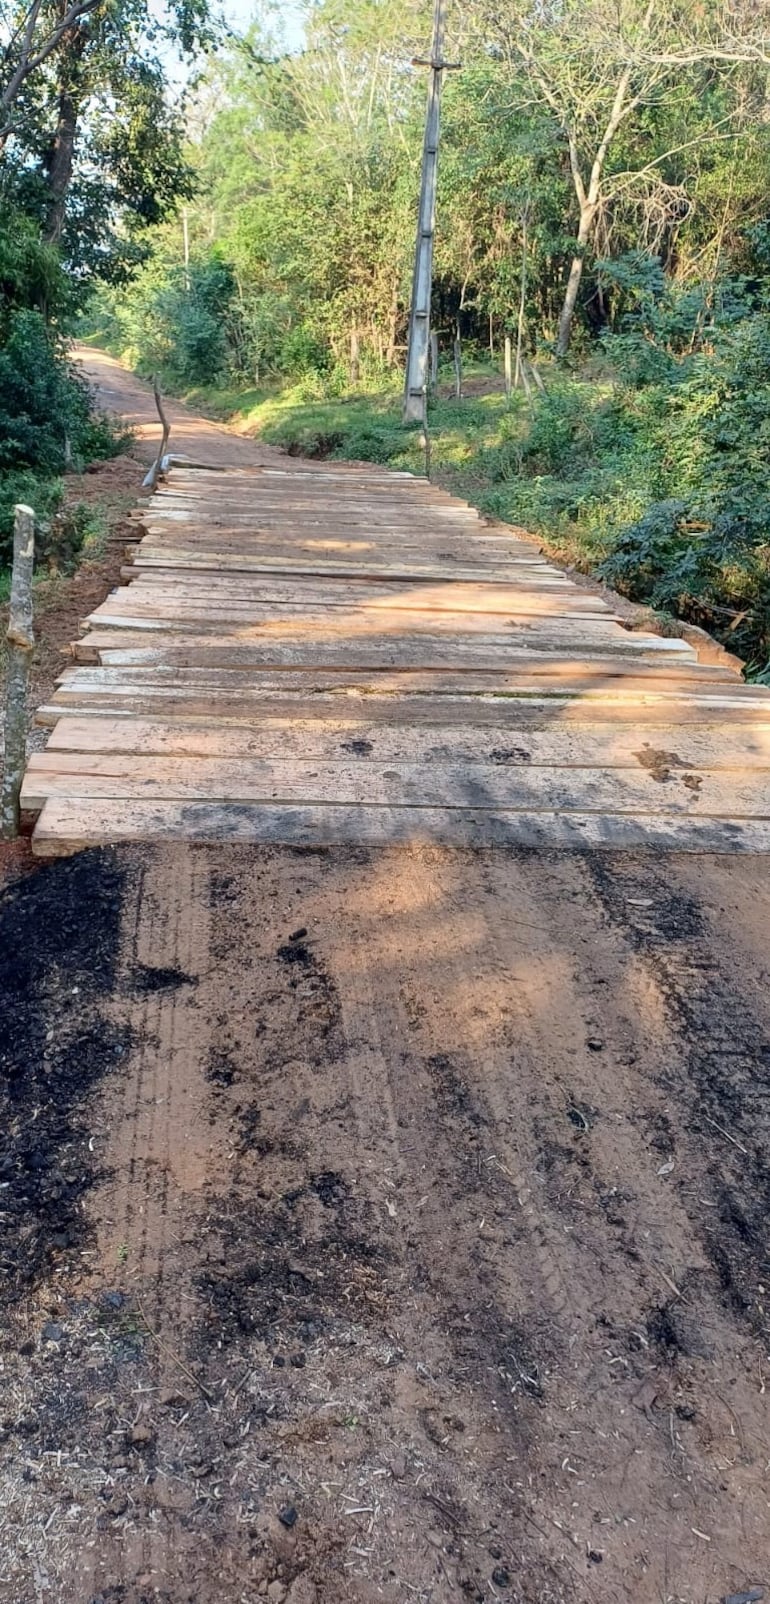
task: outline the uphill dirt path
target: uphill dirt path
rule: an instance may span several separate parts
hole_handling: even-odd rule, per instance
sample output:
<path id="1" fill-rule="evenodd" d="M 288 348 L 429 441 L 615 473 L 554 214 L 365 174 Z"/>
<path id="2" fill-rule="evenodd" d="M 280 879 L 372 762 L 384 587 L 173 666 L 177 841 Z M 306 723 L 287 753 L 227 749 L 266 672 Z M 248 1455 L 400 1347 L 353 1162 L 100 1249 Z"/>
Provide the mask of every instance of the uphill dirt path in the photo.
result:
<path id="1" fill-rule="evenodd" d="M 770 997 L 767 950 L 770 860 L 761 858 L 493 849 L 198 846 L 176 845 L 89 850 L 10 881 L 0 897 L 0 1597 L 2 1604 L 442 1604 L 457 1600 L 543 1604 L 706 1604 L 770 1584 L 768 1275 Z M 141 405 L 137 383 L 109 367 L 110 404 L 126 413 Z M 224 450 L 262 451 L 221 431 Z"/>

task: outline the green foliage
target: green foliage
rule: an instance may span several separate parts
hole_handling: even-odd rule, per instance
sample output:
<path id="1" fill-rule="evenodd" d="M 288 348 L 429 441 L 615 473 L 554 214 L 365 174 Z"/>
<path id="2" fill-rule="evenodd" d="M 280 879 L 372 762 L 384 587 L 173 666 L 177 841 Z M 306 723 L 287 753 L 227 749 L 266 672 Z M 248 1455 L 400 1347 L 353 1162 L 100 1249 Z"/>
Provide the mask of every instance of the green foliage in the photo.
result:
<path id="1" fill-rule="evenodd" d="M 109 455 L 118 446 L 117 438 L 108 420 L 92 416 L 87 386 L 75 375 L 51 335 L 40 313 L 28 310 L 12 312 L 7 319 L 7 335 L 0 348 L 0 471 L 17 471 L 28 468 L 41 475 L 55 475 L 62 472 L 70 459 L 76 462 L 100 455 Z"/>
<path id="2" fill-rule="evenodd" d="M 70 515 L 57 517 L 61 493 L 59 476 L 68 465 L 81 466 L 94 458 L 111 456 L 121 449 L 126 439 L 107 418 L 93 411 L 85 383 L 74 373 L 39 311 L 15 310 L 5 315 L 5 338 L 0 341 L 0 569 L 11 559 L 14 505 L 21 501 L 32 506 L 39 520 L 43 537 L 38 543 L 38 560 L 65 568 L 81 545 L 85 529 Z"/>
<path id="3" fill-rule="evenodd" d="M 604 576 L 626 593 L 705 624 L 760 670 L 770 657 L 770 316 L 756 313 L 712 334 L 712 350 L 699 352 L 680 366 L 678 383 L 658 393 L 662 419 L 656 437 L 662 477 L 671 492 L 668 498 L 653 502 L 641 518 L 621 534 L 603 566 Z"/>
<path id="4" fill-rule="evenodd" d="M 0 194 L 0 341 L 7 336 L 9 319 L 15 312 L 34 306 L 45 306 L 52 317 L 66 312 L 71 300 L 71 290 L 54 248 L 43 243 L 36 223 Z"/>
<path id="5" fill-rule="evenodd" d="M 62 491 L 60 481 L 42 478 L 29 470 L 18 470 L 10 473 L 0 471 L 0 574 L 9 565 L 13 547 L 14 507 L 19 503 L 31 506 L 43 527 L 49 526 L 60 504 Z"/>

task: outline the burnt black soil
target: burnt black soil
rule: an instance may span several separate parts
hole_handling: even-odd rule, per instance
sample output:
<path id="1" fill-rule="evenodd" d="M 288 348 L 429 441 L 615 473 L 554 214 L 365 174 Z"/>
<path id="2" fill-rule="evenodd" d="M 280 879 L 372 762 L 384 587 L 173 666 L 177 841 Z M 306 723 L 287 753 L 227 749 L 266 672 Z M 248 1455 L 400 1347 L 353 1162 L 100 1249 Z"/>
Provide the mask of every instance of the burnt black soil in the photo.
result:
<path id="1" fill-rule="evenodd" d="M 95 1179 L 96 1160 L 89 1150 L 88 1099 L 98 1082 L 122 1063 L 128 1048 L 127 1034 L 104 1009 L 103 999 L 112 993 L 127 864 L 112 851 L 94 850 L 44 867 L 5 888 L 0 898 L 0 1289 L 6 1301 L 13 1301 L 40 1281 L 58 1255 L 74 1247 L 83 1235 L 80 1201 Z"/>

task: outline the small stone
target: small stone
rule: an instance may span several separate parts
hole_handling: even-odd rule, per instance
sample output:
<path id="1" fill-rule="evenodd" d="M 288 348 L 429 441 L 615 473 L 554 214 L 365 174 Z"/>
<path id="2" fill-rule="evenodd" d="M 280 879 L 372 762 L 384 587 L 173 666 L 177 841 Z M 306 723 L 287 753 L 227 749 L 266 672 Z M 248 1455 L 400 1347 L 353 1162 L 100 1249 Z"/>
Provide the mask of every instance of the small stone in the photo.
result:
<path id="1" fill-rule="evenodd" d="M 294 1579 L 289 1589 L 287 1597 L 286 1604 L 317 1604 L 318 1594 L 314 1583 L 308 1573 L 302 1573 Z"/>
<path id="2" fill-rule="evenodd" d="M 603 1561 L 603 1553 L 597 1550 L 591 1549 L 588 1552 L 588 1559 L 590 1563 L 597 1564 L 601 1564 Z"/>
<path id="3" fill-rule="evenodd" d="M 510 1575 L 507 1569 L 503 1566 L 497 1566 L 492 1574 L 492 1581 L 496 1586 L 507 1587 L 510 1585 Z"/>
<path id="4" fill-rule="evenodd" d="M 34 1353 L 35 1349 L 35 1344 L 33 1339 L 27 1339 L 19 1345 L 18 1351 L 21 1356 L 27 1357 Z"/>
<path id="5" fill-rule="evenodd" d="M 181 1408 L 188 1405 L 189 1399 L 177 1388 L 168 1388 L 161 1391 L 159 1395 L 159 1402 L 162 1407 L 167 1408 Z"/>
<path id="6" fill-rule="evenodd" d="M 42 1330 L 41 1339 L 44 1343 L 60 1343 L 64 1334 L 63 1328 L 58 1322 L 50 1321 L 45 1324 Z"/>
<path id="7" fill-rule="evenodd" d="M 112 1310 L 118 1310 L 122 1308 L 125 1301 L 124 1295 L 120 1291 L 114 1290 L 106 1291 L 102 1296 L 102 1302 L 105 1307 Z"/>
<path id="8" fill-rule="evenodd" d="M 592 1037 L 587 1039 L 587 1046 L 590 1051 L 595 1052 L 603 1051 L 604 1047 L 604 1042 L 600 1039 Z"/>
<path id="9" fill-rule="evenodd" d="M 290 1505 L 281 1510 L 278 1517 L 281 1523 L 287 1530 L 291 1530 L 294 1526 L 298 1518 L 296 1507 Z"/>
<path id="10" fill-rule="evenodd" d="M 299 1369 L 304 1368 L 306 1364 L 306 1357 L 304 1353 L 300 1352 L 297 1352 L 290 1357 L 290 1362 L 293 1367 Z"/>
<path id="11" fill-rule="evenodd" d="M 141 1422 L 130 1429 L 128 1436 L 128 1440 L 133 1447 L 140 1449 L 145 1449 L 151 1446 L 155 1441 L 156 1434 L 151 1426 L 146 1423 Z"/>
<path id="12" fill-rule="evenodd" d="M 391 1474 L 395 1480 L 401 1480 L 405 1477 L 407 1468 L 404 1456 L 397 1455 L 391 1460 L 390 1467 Z"/>
<path id="13" fill-rule="evenodd" d="M 286 1590 L 282 1582 L 277 1579 L 270 1583 L 267 1589 L 267 1597 L 271 1604 L 282 1604 L 286 1597 Z"/>
<path id="14" fill-rule="evenodd" d="M 308 933 L 307 927 L 302 927 L 290 934 L 289 939 L 290 942 L 296 942 L 306 937 Z"/>
<path id="15" fill-rule="evenodd" d="M 489 1545 L 489 1555 L 495 1560 L 500 1560 L 502 1557 L 502 1550 L 497 1543 Z"/>
<path id="16" fill-rule="evenodd" d="M 273 1355 L 273 1367 L 278 1368 L 283 1368 L 285 1365 L 285 1358 L 279 1354 Z"/>
<path id="17" fill-rule="evenodd" d="M 123 1515 L 128 1508 L 128 1498 L 122 1491 L 116 1491 L 113 1495 L 109 1502 L 109 1513 L 112 1519 L 117 1519 Z"/>

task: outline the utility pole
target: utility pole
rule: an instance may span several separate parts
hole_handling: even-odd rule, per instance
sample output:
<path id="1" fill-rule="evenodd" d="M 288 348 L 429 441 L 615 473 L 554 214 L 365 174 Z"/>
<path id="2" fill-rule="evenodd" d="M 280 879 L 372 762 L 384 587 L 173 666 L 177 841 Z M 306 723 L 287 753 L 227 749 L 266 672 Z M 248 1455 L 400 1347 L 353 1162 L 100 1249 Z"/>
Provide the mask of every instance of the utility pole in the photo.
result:
<path id="1" fill-rule="evenodd" d="M 447 0 L 435 0 L 433 34 L 430 60 L 416 58 L 412 64 L 430 68 L 427 111 L 423 151 L 418 223 L 409 325 L 404 404 L 404 422 L 424 422 L 430 341 L 430 323 L 437 172 L 440 124 L 440 101 L 443 72 L 454 68 L 459 64 L 444 62 L 443 51 Z"/>

